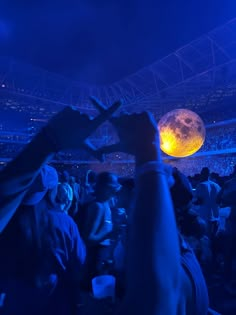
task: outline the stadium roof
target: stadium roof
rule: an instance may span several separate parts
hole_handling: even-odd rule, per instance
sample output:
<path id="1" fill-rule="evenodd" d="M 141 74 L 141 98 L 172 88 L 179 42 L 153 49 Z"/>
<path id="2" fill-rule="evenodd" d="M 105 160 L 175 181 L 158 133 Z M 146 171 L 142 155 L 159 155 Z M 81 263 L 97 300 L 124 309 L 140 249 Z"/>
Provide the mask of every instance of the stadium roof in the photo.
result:
<path id="1" fill-rule="evenodd" d="M 35 67 L 18 62 L 7 57 L 0 57 L 0 96 L 6 96 L 6 104 L 1 104 L 1 120 L 5 117 L 12 121 L 11 125 L 17 126 L 20 120 L 25 125 L 26 129 L 18 129 L 17 138 L 14 130 L 9 127 L 6 135 L 0 121 L 0 144 L 19 144 L 26 143 L 37 129 L 37 124 L 39 128 L 51 115 L 66 105 L 75 105 L 83 111 L 91 113 L 95 110 L 89 102 L 89 96 L 93 95 L 99 98 L 105 103 L 110 104 L 121 97 L 124 101 L 123 110 L 130 112 L 145 110 L 150 110 L 155 113 L 157 119 L 170 110 L 178 108 L 188 108 L 200 114 L 213 117 L 213 113 L 219 112 L 223 108 L 224 110 L 219 118 L 227 124 L 232 118 L 236 118 L 236 107 L 234 103 L 236 94 L 236 18 L 222 26 L 201 37 L 164 58 L 145 68 L 109 86 L 90 86 L 76 82 Z M 108 126 L 104 125 L 93 139 L 98 146 L 109 143 L 115 139 Z M 28 128 L 30 123 L 35 129 L 31 132 Z M 29 97 L 35 99 L 32 106 L 29 101 Z M 19 134 L 20 131 L 27 134 Z M 204 122 L 211 123 L 213 120 Z M 208 154 L 207 151 L 201 154 Z M 12 130 L 13 134 L 8 133 Z"/>
<path id="2" fill-rule="evenodd" d="M 214 109 L 227 98 L 235 94 L 236 78 L 236 18 L 183 47 L 168 56 L 109 86 L 92 86 L 84 85 L 34 67 L 26 65 L 6 57 L 0 57 L 0 88 L 23 95 L 37 98 L 62 105 L 74 105 L 84 110 L 93 110 L 88 100 L 88 95 L 94 95 L 109 104 L 120 97 L 124 100 L 125 109 L 131 112 L 138 110 L 151 110 L 160 115 L 174 108 L 183 107 L 195 110 L 200 113 L 206 110 Z"/>

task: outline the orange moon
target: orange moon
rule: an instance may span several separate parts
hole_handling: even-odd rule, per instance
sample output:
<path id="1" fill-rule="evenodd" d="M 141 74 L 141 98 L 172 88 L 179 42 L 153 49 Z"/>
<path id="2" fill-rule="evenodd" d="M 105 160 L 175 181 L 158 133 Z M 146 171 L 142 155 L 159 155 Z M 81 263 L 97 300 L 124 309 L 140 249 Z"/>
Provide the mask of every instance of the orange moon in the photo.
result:
<path id="1" fill-rule="evenodd" d="M 175 157 L 186 157 L 191 155 L 197 152 L 202 146 L 205 140 L 205 136 L 206 132 L 204 124 L 201 118 L 195 112 L 185 109 L 176 109 L 165 114 L 159 121 L 158 126 L 160 133 L 160 143 L 162 151 L 166 153 L 167 155 Z"/>

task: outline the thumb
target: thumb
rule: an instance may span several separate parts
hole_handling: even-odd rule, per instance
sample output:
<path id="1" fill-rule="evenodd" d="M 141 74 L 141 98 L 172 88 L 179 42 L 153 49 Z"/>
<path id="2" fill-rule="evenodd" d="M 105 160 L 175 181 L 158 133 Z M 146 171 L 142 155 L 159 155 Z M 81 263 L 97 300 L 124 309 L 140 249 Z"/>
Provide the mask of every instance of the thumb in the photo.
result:
<path id="1" fill-rule="evenodd" d="M 101 106 L 99 107 L 100 115 L 93 119 L 93 122 L 96 127 L 97 127 L 103 123 L 107 120 L 109 120 L 112 116 L 115 111 L 122 105 L 122 101 L 120 100 L 116 102 L 111 106 L 107 109 L 102 108 Z"/>

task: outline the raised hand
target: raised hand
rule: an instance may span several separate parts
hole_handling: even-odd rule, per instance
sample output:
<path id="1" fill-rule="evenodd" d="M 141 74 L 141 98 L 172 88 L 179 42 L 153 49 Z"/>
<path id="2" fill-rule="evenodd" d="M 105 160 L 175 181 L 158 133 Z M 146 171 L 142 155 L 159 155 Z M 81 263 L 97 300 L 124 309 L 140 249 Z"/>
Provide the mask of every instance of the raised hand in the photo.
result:
<path id="1" fill-rule="evenodd" d="M 102 123 L 109 119 L 116 110 L 121 106 L 121 102 L 119 101 L 114 103 L 111 107 L 107 108 L 103 106 L 96 103 L 96 107 L 99 111 L 100 115 L 93 119 L 86 114 L 82 114 L 76 109 L 72 107 L 67 107 L 60 112 L 51 119 L 45 129 L 47 131 L 48 135 L 52 137 L 55 143 L 59 150 L 74 149 L 79 149 L 84 148 L 91 152 L 91 153 L 95 154 L 95 150 L 87 139 Z"/>
<path id="2" fill-rule="evenodd" d="M 119 117 L 112 117 L 109 121 L 113 124 L 117 131 L 120 141 L 119 143 L 109 146 L 101 148 L 100 150 L 103 154 L 107 154 L 113 152 L 123 152 L 137 156 L 145 155 L 152 151 L 159 150 L 159 134 L 156 121 L 151 113 L 147 112 L 145 112 L 138 114 L 126 114 Z"/>

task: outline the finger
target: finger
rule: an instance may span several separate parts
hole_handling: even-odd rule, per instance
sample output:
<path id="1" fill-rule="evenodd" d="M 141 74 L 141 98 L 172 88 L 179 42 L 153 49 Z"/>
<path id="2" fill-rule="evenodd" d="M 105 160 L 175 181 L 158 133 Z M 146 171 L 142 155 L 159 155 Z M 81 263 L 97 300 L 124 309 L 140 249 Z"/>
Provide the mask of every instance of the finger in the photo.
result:
<path id="1" fill-rule="evenodd" d="M 123 105 L 123 100 L 121 99 L 117 101 L 112 104 L 106 111 L 106 115 L 111 116 L 112 116 L 113 113 L 119 108 Z"/>
<path id="2" fill-rule="evenodd" d="M 105 105 L 99 100 L 95 97 L 93 96 L 91 96 L 90 99 L 95 108 L 101 113 L 104 113 L 106 110 L 107 109 Z"/>
<path id="3" fill-rule="evenodd" d="M 104 161 L 104 157 L 102 152 L 99 152 L 99 150 L 97 150 L 95 146 L 88 140 L 86 140 L 85 142 L 84 140 L 83 148 L 93 156 L 97 159 L 102 162 Z"/>
<path id="4" fill-rule="evenodd" d="M 93 120 L 96 127 L 97 126 L 98 126 L 107 120 L 111 118 L 114 112 L 122 105 L 122 101 L 120 100 L 116 102 L 111 106 L 107 109 L 103 111 L 100 115 Z"/>
<path id="5" fill-rule="evenodd" d="M 114 113 L 123 103 L 123 100 L 119 100 L 113 103 L 109 108 L 105 105 L 98 99 L 94 96 L 91 96 L 90 99 L 93 104 L 97 110 L 101 113 L 107 113 L 109 115 L 110 112 Z"/>
<path id="6" fill-rule="evenodd" d="M 118 143 L 107 146 L 102 147 L 98 149 L 99 152 L 104 155 L 104 154 L 108 154 L 116 152 L 122 152 L 122 147 L 120 142 Z"/>

